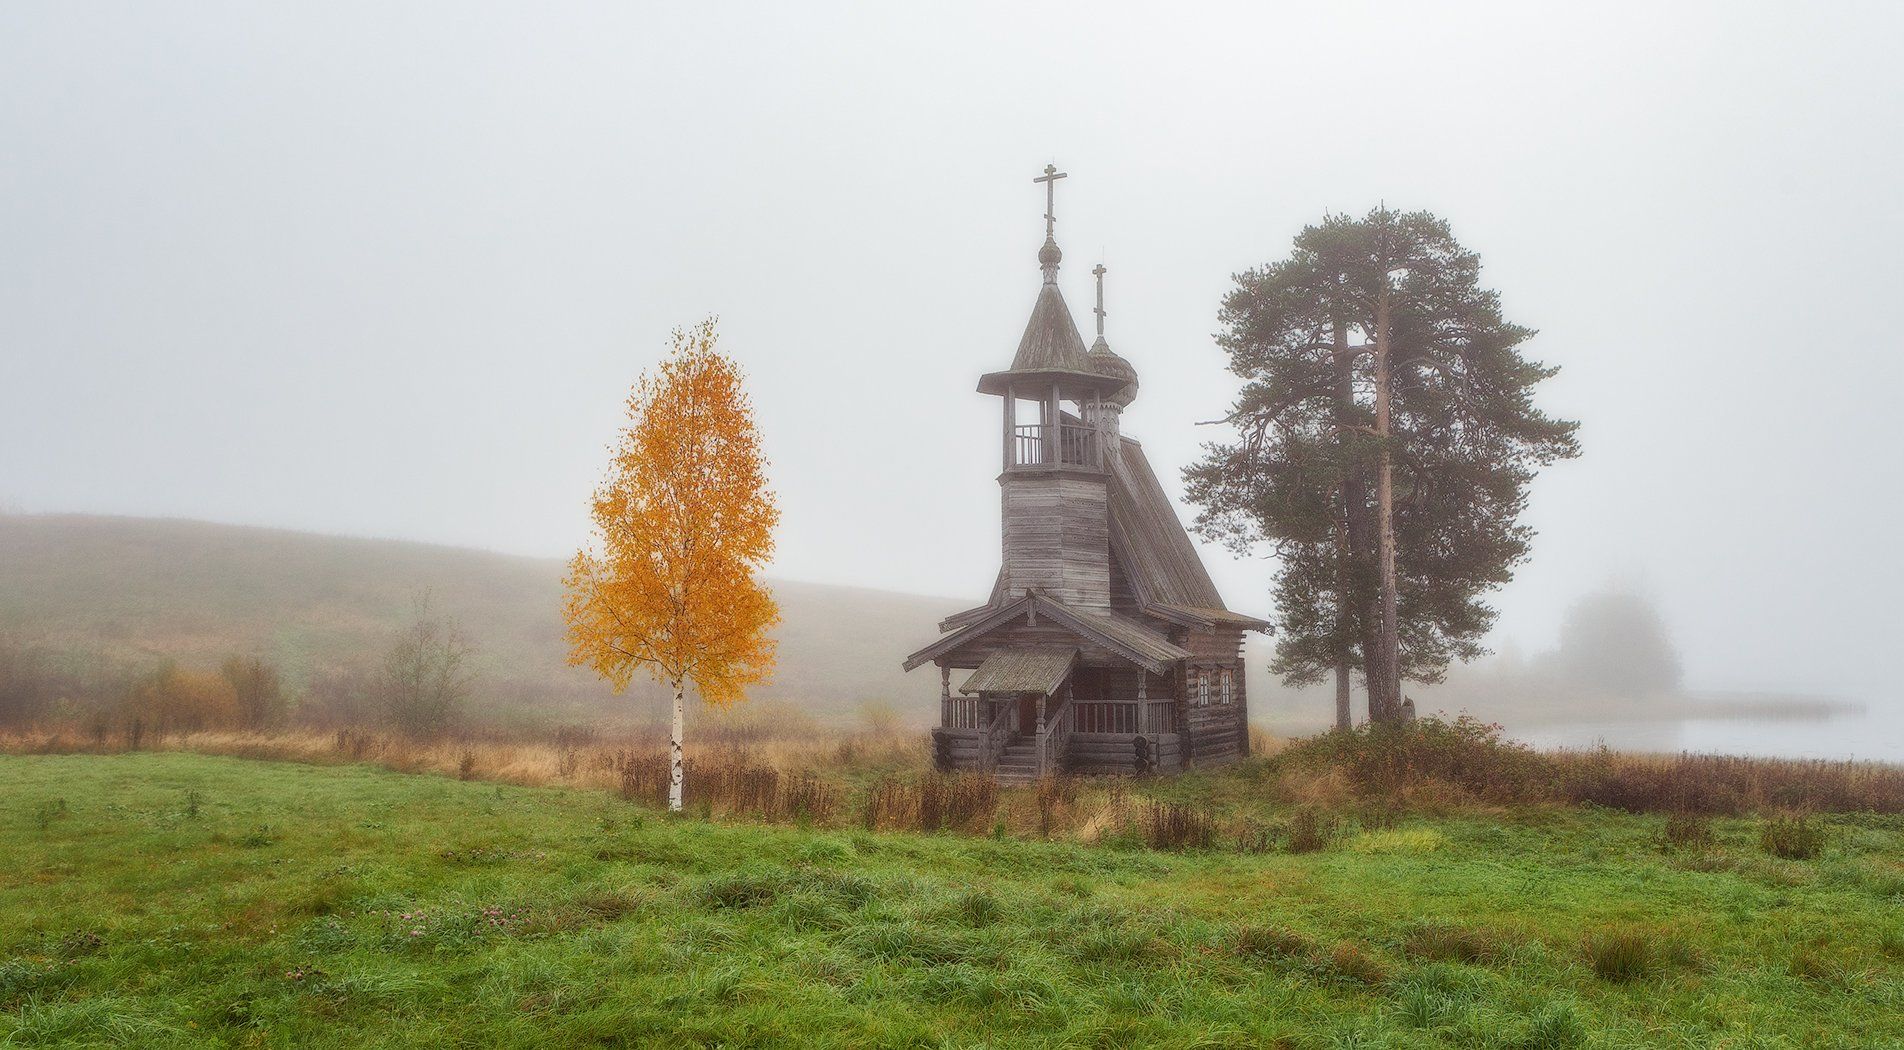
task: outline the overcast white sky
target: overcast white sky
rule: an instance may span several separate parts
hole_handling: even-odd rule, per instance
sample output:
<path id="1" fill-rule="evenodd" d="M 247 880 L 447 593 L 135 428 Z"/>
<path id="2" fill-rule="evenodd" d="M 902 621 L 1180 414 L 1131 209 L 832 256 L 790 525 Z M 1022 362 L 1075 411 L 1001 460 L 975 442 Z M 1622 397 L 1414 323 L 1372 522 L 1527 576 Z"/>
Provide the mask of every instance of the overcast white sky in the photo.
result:
<path id="1" fill-rule="evenodd" d="M 1530 352 L 1566 369 L 1543 393 L 1547 409 L 1583 420 L 1584 459 L 1554 469 L 1534 491 L 1535 558 L 1500 597 L 1502 638 L 1540 649 L 1573 597 L 1616 579 L 1653 592 L 1683 646 L 1693 686 L 1794 688 L 1889 699 L 1901 629 L 1896 439 L 1904 166 L 1904 4 L 1388 5 L 881 5 L 67 4 L 0 4 L 0 503 L 16 510 L 158 514 L 564 555 L 585 536 L 585 504 L 633 377 L 657 358 L 669 329 L 718 312 L 727 349 L 747 364 L 785 512 L 777 574 L 978 599 L 997 566 L 996 403 L 972 390 L 978 373 L 1007 364 L 1038 286 L 1042 164 L 1057 161 L 1064 291 L 1088 327 L 1091 263 L 1109 266 L 1110 338 L 1142 373 L 1142 394 L 1125 419 L 1171 490 L 1235 388 L 1210 337 L 1231 273 L 1281 256 L 1304 222 L 1377 203 L 1438 211 L 1481 256 L 1513 319 L 1542 329 Z M 1264 613 L 1270 564 L 1204 551 L 1232 606 Z"/>

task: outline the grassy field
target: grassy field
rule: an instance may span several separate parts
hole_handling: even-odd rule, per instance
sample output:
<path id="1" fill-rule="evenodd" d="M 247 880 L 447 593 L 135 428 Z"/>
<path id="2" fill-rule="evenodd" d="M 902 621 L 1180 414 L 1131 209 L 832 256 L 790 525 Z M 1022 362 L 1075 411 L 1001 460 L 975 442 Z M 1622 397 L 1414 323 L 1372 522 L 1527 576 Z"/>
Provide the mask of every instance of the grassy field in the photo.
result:
<path id="1" fill-rule="evenodd" d="M 889 833 L 668 819 L 602 791 L 498 785 L 346 765 L 322 767 L 173 753 L 0 757 L 0 1045 L 692 1045 L 1635 1046 L 1904 1046 L 1904 820 L 1874 816 L 1821 817 L 1826 843 L 1813 860 L 1768 856 L 1758 819 L 1719 820 L 1671 845 L 1662 818 L 1579 808 L 1462 809 L 1346 830 L 1316 852 L 1153 851 L 1137 846 L 1046 842 L 1009 830 L 1002 837 Z M 1238 793 L 1249 771 L 1189 777 L 1166 788 L 1180 800 Z"/>

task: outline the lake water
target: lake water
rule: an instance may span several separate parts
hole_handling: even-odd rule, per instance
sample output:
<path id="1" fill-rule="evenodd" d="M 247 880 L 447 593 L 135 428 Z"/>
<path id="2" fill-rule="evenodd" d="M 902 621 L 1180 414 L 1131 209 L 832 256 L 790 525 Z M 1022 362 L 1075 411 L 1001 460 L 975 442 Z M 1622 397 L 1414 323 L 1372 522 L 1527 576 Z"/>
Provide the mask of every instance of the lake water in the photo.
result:
<path id="1" fill-rule="evenodd" d="M 1509 735 L 1541 748 L 1588 748 L 1603 744 L 1617 750 L 1670 753 L 1689 752 L 1782 757 L 1873 760 L 1904 764 L 1904 705 L 1871 703 L 1863 711 L 1822 718 L 1763 718 L 1741 717 L 1651 722 L 1589 722 L 1542 726 L 1518 732 L 1509 727 Z"/>

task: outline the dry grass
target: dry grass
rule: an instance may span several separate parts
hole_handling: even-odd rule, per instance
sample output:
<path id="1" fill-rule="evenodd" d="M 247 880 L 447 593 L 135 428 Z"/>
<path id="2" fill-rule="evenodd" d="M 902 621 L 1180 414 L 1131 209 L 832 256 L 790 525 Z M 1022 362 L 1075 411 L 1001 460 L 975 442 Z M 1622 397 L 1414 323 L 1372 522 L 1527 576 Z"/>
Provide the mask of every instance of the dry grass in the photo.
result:
<path id="1" fill-rule="evenodd" d="M 1262 748 L 1277 751 L 1209 781 L 1188 799 L 1167 780 L 1053 778 L 1026 789 L 1000 788 L 988 778 L 933 772 L 924 735 L 891 728 L 834 736 L 800 727 L 781 737 L 763 736 L 757 726 L 712 724 L 691 739 L 684 792 L 693 813 L 717 818 L 906 830 L 1000 833 L 1093 842 L 1116 841 L 1165 850 L 1316 852 L 1395 825 L 1398 814 L 1429 815 L 1451 810 L 1529 815 L 1547 807 L 1586 802 L 1671 813 L 1662 830 L 1664 847 L 1701 855 L 1715 847 L 1706 813 L 1780 812 L 1851 810 L 1904 813 L 1904 768 L 1872 764 L 1538 752 L 1500 739 L 1497 727 L 1428 719 L 1409 729 L 1344 732 Z M 368 763 L 399 771 L 531 786 L 561 786 L 609 792 L 649 805 L 663 805 L 669 788 L 664 736 L 655 730 L 609 734 L 573 728 L 538 738 L 489 733 L 420 740 L 367 730 L 297 728 L 130 736 L 71 727 L 0 735 L 0 753 L 168 750 L 319 764 Z M 1822 832 L 1801 818 L 1774 817 L 1764 826 L 1763 847 L 1775 856 L 1808 860 L 1823 848 Z"/>
<path id="2" fill-rule="evenodd" d="M 501 735 L 468 735 L 425 740 L 361 729 L 290 728 L 264 731 L 208 730 L 159 736 L 146 732 L 134 741 L 122 735 L 104 738 L 72 727 L 0 733 L 0 754 L 113 753 L 138 750 L 188 752 L 255 759 L 324 764 L 364 762 L 405 773 L 425 773 L 530 786 L 570 786 L 626 793 L 626 770 L 632 765 L 659 763 L 666 741 L 657 733 L 630 733 L 611 736 L 567 731 L 546 739 L 516 739 Z M 864 764 L 915 767 L 922 763 L 923 745 L 914 734 L 865 734 L 795 737 L 740 744 L 715 734 L 691 748 L 689 766 L 700 765 L 704 773 L 724 778 L 735 767 L 817 776 L 854 769 Z M 665 798 L 665 764 L 660 772 L 661 791 L 641 791 L 643 797 Z"/>
<path id="3" fill-rule="evenodd" d="M 1587 803 L 1634 812 L 1710 816 L 1782 811 L 1904 813 L 1904 766 L 1854 761 L 1750 758 L 1712 755 L 1633 755 L 1601 750 L 1582 752 L 1542 752 L 1502 738 L 1501 727 L 1463 718 L 1449 721 L 1429 717 L 1407 727 L 1367 727 L 1294 741 L 1268 761 L 1273 770 L 1317 779 L 1306 791 L 1312 801 L 1325 805 L 1343 790 L 1357 796 L 1405 800 L 1418 808 L 1475 804 L 1512 805 L 1534 802 Z"/>

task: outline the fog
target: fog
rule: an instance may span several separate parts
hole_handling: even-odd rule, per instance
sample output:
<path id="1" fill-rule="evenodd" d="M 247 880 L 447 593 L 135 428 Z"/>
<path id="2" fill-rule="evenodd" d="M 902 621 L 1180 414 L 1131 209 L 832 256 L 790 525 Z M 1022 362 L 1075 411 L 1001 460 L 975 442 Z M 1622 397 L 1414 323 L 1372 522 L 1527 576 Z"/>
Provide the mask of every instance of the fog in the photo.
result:
<path id="1" fill-rule="evenodd" d="M 997 566 L 996 403 L 972 389 L 979 373 L 1007 365 L 1037 289 L 1043 194 L 1030 178 L 1055 160 L 1062 288 L 1088 326 L 1091 265 L 1106 264 L 1110 342 L 1140 370 L 1143 392 L 1124 420 L 1172 491 L 1236 388 L 1210 336 L 1231 273 L 1281 257 L 1303 223 L 1377 204 L 1436 211 L 1479 253 L 1511 319 L 1541 329 L 1528 353 L 1562 367 L 1541 406 L 1581 422 L 1582 457 L 1541 477 L 1525 519 L 1540 531 L 1531 560 L 1500 595 L 1496 647 L 1531 654 L 1557 648 L 1569 608 L 1607 587 L 1646 596 L 1671 636 L 1685 689 L 1778 691 L 1892 705 L 1904 562 L 1893 539 L 1900 477 L 1890 418 L 1903 367 L 1894 312 L 1904 280 L 1904 75 L 1892 53 L 1904 30 L 1898 5 L 1253 5 L 1182 12 L 1140 7 L 479 5 L 461 4 L 8 5 L 0 10 L 0 503 L 13 510 L 168 515 L 558 555 L 574 549 L 629 383 L 662 352 L 669 328 L 718 313 L 725 347 L 747 366 L 785 515 L 774 572 L 783 577 L 981 599 Z M 1203 550 L 1230 605 L 1263 615 L 1273 563 Z"/>

